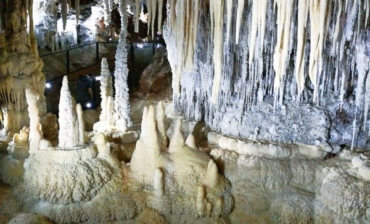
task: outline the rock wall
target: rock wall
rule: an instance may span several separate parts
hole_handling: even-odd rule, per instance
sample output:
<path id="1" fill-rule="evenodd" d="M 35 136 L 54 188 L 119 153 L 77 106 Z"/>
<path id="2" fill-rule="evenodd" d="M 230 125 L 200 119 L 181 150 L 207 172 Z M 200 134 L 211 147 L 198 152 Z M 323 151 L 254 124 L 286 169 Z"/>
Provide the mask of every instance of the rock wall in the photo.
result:
<path id="1" fill-rule="evenodd" d="M 29 124 L 29 120 L 25 92 L 26 89 L 32 87 L 40 96 L 38 103 L 41 115 L 46 113 L 46 108 L 44 94 L 45 78 L 42 72 L 43 62 L 38 56 L 36 40 L 33 34 L 32 11 L 32 1 L 26 0 L 19 0 L 15 1 L 5 1 L 5 11 L 3 16 L 5 21 L 3 29 L 0 29 L 0 100 L 3 130 L 3 134 L 7 134 L 10 132 L 18 132 L 24 126 Z M 26 21 L 31 17 L 29 24 Z"/>
<path id="2" fill-rule="evenodd" d="M 227 1 L 178 1 L 170 0 L 168 4 L 164 35 L 168 51 L 168 57 L 173 73 L 174 108 L 185 116 L 198 120 L 204 119 L 211 128 L 228 135 L 248 138 L 253 135 L 262 140 L 306 143 L 312 144 L 318 139 L 334 143 L 363 147 L 367 146 L 365 134 L 369 131 L 367 118 L 369 97 L 366 87 L 369 65 L 367 41 L 368 37 L 366 30 L 369 26 L 369 6 L 368 2 L 335 0 L 315 1 L 302 0 L 280 1 L 239 0 Z M 341 112 L 345 119 L 338 119 Z"/>

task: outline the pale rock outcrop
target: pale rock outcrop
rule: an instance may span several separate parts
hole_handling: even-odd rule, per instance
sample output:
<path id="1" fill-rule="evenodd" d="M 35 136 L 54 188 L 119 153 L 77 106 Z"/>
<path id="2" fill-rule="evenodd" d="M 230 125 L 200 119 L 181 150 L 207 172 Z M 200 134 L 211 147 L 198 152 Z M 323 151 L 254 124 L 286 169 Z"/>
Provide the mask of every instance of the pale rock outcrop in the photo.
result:
<path id="1" fill-rule="evenodd" d="M 43 224 L 51 224 L 54 222 L 51 222 L 48 218 L 38 215 L 30 213 L 23 213 L 18 215 L 11 220 L 10 220 L 9 224 L 36 224 L 34 223 Z"/>
<path id="2" fill-rule="evenodd" d="M 40 122 L 39 110 L 37 106 L 37 102 L 39 99 L 39 93 L 38 93 L 32 88 L 27 88 L 26 91 L 26 97 L 28 105 L 28 110 L 30 119 L 29 140 L 29 147 L 31 152 L 34 151 L 38 150 L 39 146 L 39 143 L 43 136 L 42 129 Z"/>
<path id="3" fill-rule="evenodd" d="M 231 223 L 243 223 L 247 222 L 260 223 L 311 223 L 315 222 L 322 223 L 366 223 L 370 220 L 368 204 L 370 198 L 367 175 L 362 173 L 367 167 L 366 156 L 361 157 L 356 152 L 345 150 L 338 156 L 329 159 L 310 156 L 299 152 L 307 150 L 299 147 L 308 147 L 303 145 L 290 146 L 286 144 L 278 146 L 293 150 L 291 156 L 275 157 L 271 154 L 259 153 L 260 144 L 255 143 L 248 146 L 251 150 L 247 153 L 226 149 L 215 149 L 211 150 L 211 156 L 218 166 L 223 168 L 219 171 L 229 179 L 233 188 L 233 194 L 235 201 L 235 208 L 229 216 Z M 214 133 L 209 137 L 214 138 Z"/>

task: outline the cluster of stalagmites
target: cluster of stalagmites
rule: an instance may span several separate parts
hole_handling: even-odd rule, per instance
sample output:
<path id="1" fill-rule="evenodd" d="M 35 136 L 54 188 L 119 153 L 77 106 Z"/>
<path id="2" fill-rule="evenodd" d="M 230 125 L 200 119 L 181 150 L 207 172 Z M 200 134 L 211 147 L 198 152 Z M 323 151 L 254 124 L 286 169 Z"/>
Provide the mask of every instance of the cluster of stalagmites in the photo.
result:
<path id="1" fill-rule="evenodd" d="M 130 163 L 126 164 L 119 161 L 106 136 L 101 132 L 94 132 L 93 142 L 85 144 L 84 140 L 85 135 L 80 126 L 81 122 L 81 110 L 77 109 L 68 89 L 68 82 L 65 76 L 61 90 L 59 125 L 59 144 L 55 147 L 48 141 L 41 138 L 41 129 L 25 128 L 15 135 L 12 148 L 24 146 L 28 149 L 26 155 L 9 151 L 10 155 L 4 158 L 1 175 L 3 180 L 14 187 L 19 199 L 32 212 L 43 215 L 59 223 L 82 222 L 102 222 L 134 219 L 146 207 L 165 217 L 173 215 L 186 217 L 190 220 L 200 217 L 206 217 L 221 218 L 231 212 L 233 203 L 228 181 L 218 173 L 218 168 L 210 157 L 198 150 L 195 144 L 194 136 L 190 135 L 185 141 L 181 131 L 181 119 L 178 123 L 173 136 L 169 142 L 166 132 L 164 108 L 162 102 L 158 103 L 157 113 L 153 106 L 143 109 L 142 132 L 138 141 Z M 36 104 L 38 96 L 27 90 L 27 97 L 30 109 Z M 37 110 L 30 111 L 31 127 L 39 121 Z M 39 145 L 38 149 L 33 147 L 36 141 Z"/>

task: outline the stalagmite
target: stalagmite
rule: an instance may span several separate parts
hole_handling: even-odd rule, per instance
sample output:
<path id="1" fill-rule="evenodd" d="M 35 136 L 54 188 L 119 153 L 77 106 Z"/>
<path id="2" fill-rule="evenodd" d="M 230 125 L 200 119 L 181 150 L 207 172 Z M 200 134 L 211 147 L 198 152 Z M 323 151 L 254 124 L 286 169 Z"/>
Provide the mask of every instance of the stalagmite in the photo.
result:
<path id="1" fill-rule="evenodd" d="M 153 105 L 151 105 L 150 107 L 149 105 L 146 122 L 147 123 L 146 127 L 147 135 L 143 135 L 148 137 L 148 145 L 154 146 L 159 148 L 158 150 L 160 149 L 158 140 L 158 136 L 155 119 L 155 110 Z M 149 141 L 150 139 L 150 143 Z"/>
<path id="2" fill-rule="evenodd" d="M 205 198 L 205 191 L 203 186 L 199 186 L 197 190 L 196 204 L 197 212 L 199 217 L 203 217 L 204 216 L 205 206 L 204 200 Z"/>
<path id="3" fill-rule="evenodd" d="M 112 119 L 110 118 L 113 111 L 111 108 L 113 94 L 112 79 L 109 70 L 107 58 L 103 58 L 101 64 L 101 79 L 100 83 L 101 83 L 100 87 L 101 99 L 101 113 L 99 119 L 102 125 L 101 126 L 102 128 L 106 128 L 106 130 L 110 130 L 112 127 Z M 110 98 L 110 100 L 107 99 Z"/>
<path id="4" fill-rule="evenodd" d="M 28 105 L 28 109 L 30 120 L 29 144 L 29 146 L 30 151 L 35 151 L 39 149 L 39 145 L 40 141 L 42 138 L 42 132 L 40 122 L 39 110 L 37 106 L 37 102 L 39 98 L 39 95 L 34 89 L 28 88 L 26 90 L 26 97 Z"/>
<path id="5" fill-rule="evenodd" d="M 163 101 L 160 101 L 157 106 L 156 121 L 157 119 L 157 126 L 161 141 L 163 149 L 164 148 L 166 148 L 168 144 L 168 140 L 166 132 L 165 123 L 164 124 L 165 117 L 165 113 L 163 103 Z"/>
<path id="6" fill-rule="evenodd" d="M 154 185 L 153 183 L 154 192 L 155 196 L 160 197 L 162 197 L 164 194 L 164 188 L 163 173 L 160 168 L 157 168 L 154 173 Z"/>
<path id="7" fill-rule="evenodd" d="M 211 217 L 212 211 L 212 203 L 208 201 L 206 204 L 206 215 L 207 217 Z"/>
<path id="8" fill-rule="evenodd" d="M 217 218 L 221 216 L 222 213 L 223 201 L 221 196 L 217 198 L 215 204 L 214 209 L 215 217 L 217 217 Z"/>
<path id="9" fill-rule="evenodd" d="M 197 150 L 198 148 L 195 143 L 195 139 L 193 134 L 189 134 L 187 138 L 186 137 L 185 145 L 189 146 L 192 150 L 193 149 Z"/>
<path id="10" fill-rule="evenodd" d="M 28 145 L 29 137 L 29 128 L 25 127 L 24 127 L 20 130 L 20 134 L 16 133 L 13 135 L 13 143 L 16 145 Z"/>
<path id="11" fill-rule="evenodd" d="M 83 118 L 83 113 L 82 109 L 81 104 L 77 104 L 76 109 L 77 116 L 78 120 L 78 140 L 78 145 L 85 145 L 85 126 Z"/>
<path id="12" fill-rule="evenodd" d="M 135 0 L 135 14 L 134 18 L 135 22 L 134 25 L 134 32 L 137 33 L 139 32 L 139 20 L 141 9 L 141 4 L 140 0 Z"/>
<path id="13" fill-rule="evenodd" d="M 198 149 L 195 143 L 195 139 L 193 134 L 189 134 L 187 138 L 186 139 L 185 144 L 192 149 L 198 150 L 196 149 Z"/>
<path id="14" fill-rule="evenodd" d="M 213 80 L 212 97 L 212 103 L 216 103 L 218 98 L 220 86 L 220 84 L 222 77 L 222 64 L 223 58 L 222 60 L 223 52 L 223 18 L 224 0 L 222 0 L 217 2 L 218 4 L 213 6 L 211 13 L 211 16 L 215 17 L 214 18 L 214 36 L 213 34 L 214 40 L 213 58 L 214 68 L 214 76 Z"/>
<path id="15" fill-rule="evenodd" d="M 173 135 L 172 135 L 168 149 L 169 152 L 171 153 L 175 152 L 184 146 L 185 142 L 185 140 L 182 133 L 181 129 L 182 123 L 181 119 L 178 119 L 174 131 Z"/>
<path id="16" fill-rule="evenodd" d="M 239 42 L 240 34 L 240 30 L 243 17 L 243 13 L 244 9 L 245 0 L 238 0 L 237 12 L 236 27 L 236 44 L 240 43 Z"/>
<path id="17" fill-rule="evenodd" d="M 117 47 L 116 55 L 115 68 L 115 89 L 116 91 L 114 103 L 115 115 L 114 113 L 115 126 L 118 130 L 125 131 L 127 130 L 127 128 L 132 126 L 130 115 L 129 92 L 127 80 L 128 78 L 127 55 L 126 40 L 127 15 L 126 10 L 126 0 L 121 0 L 119 5 L 119 9 L 121 17 L 121 32 L 119 36 L 119 43 Z"/>
<path id="18" fill-rule="evenodd" d="M 59 147 L 63 149 L 69 149 L 74 147 L 79 144 L 79 132 L 78 121 L 76 111 L 76 105 L 73 99 L 69 90 L 68 83 L 68 77 L 64 75 L 63 79 L 62 86 L 60 93 L 59 114 L 59 120 L 58 118 L 59 126 L 59 137 L 58 135 L 59 143 Z"/>
<path id="19" fill-rule="evenodd" d="M 219 177 L 218 173 L 218 169 L 215 163 L 211 158 L 208 163 L 207 170 L 206 172 L 203 180 L 203 184 L 207 186 L 207 187 L 214 188 L 218 183 Z"/>

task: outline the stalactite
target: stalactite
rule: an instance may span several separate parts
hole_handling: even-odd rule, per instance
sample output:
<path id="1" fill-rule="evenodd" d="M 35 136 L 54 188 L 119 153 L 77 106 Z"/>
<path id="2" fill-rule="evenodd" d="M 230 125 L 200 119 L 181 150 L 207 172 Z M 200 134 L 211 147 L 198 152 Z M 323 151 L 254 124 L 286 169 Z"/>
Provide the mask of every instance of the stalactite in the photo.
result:
<path id="1" fill-rule="evenodd" d="M 177 0 L 172 0 L 170 4 L 172 5 L 170 5 L 171 9 L 171 26 L 173 30 L 174 28 L 174 27 L 176 20 L 176 8 Z M 149 12 L 149 7 L 148 10 Z M 150 2 L 149 0 L 148 2 Z M 149 21 L 149 18 L 148 19 Z"/>
<path id="2" fill-rule="evenodd" d="M 226 0 L 227 8 L 227 23 L 226 40 L 228 44 L 229 40 L 230 32 L 231 28 L 232 16 L 233 15 L 232 12 L 233 7 L 232 5 L 233 1 L 231 0 Z"/>
<path id="3" fill-rule="evenodd" d="M 151 20 L 152 20 L 151 23 L 151 29 L 152 39 L 154 39 L 155 35 L 155 21 L 157 9 L 157 0 L 150 0 L 152 1 L 151 4 L 151 13 L 152 11 Z"/>
<path id="4" fill-rule="evenodd" d="M 78 26 L 79 22 L 80 8 L 80 0 L 75 0 L 76 15 L 76 26 Z"/>
<path id="5" fill-rule="evenodd" d="M 308 6 L 308 1 L 310 0 L 300 0 L 298 3 L 298 14 L 297 37 L 297 50 L 295 68 L 295 75 L 298 88 L 298 95 L 297 100 L 299 100 L 301 94 L 304 88 L 304 81 L 305 83 L 304 74 L 304 47 L 306 43 L 305 39 L 306 37 L 306 32 L 305 30 L 307 21 L 308 11 L 307 12 Z"/>
<path id="6" fill-rule="evenodd" d="M 249 52 L 249 64 L 252 64 L 255 52 L 255 44 L 257 37 L 257 33 L 259 16 L 260 10 L 259 11 L 260 2 L 255 0 L 252 4 L 252 14 L 251 29 L 250 42 L 249 47 L 250 45 Z"/>
<path id="7" fill-rule="evenodd" d="M 148 19 L 147 28 L 147 33 L 148 37 L 150 35 L 150 31 L 152 26 L 151 24 L 152 24 L 152 0 L 147 0 L 147 6 L 148 14 L 147 21 Z"/>
<path id="8" fill-rule="evenodd" d="M 245 0 L 238 0 L 237 16 L 236 23 L 236 44 L 240 43 L 239 42 L 240 31 L 242 19 L 243 18 L 243 14 L 244 8 Z"/>
<path id="9" fill-rule="evenodd" d="M 110 21 L 110 16 L 111 12 L 109 8 L 109 3 L 108 1 L 110 0 L 105 0 L 103 1 L 104 11 L 104 19 L 105 23 L 108 23 L 109 25 Z"/>
<path id="10" fill-rule="evenodd" d="M 161 36 L 162 32 L 162 25 L 163 9 L 163 0 L 158 0 L 158 22 L 157 20 L 158 24 L 158 34 L 160 34 Z"/>
<path id="11" fill-rule="evenodd" d="M 63 29 L 64 30 L 66 29 L 67 19 L 67 0 L 61 0 L 62 5 L 61 9 L 62 13 Z"/>
<path id="12" fill-rule="evenodd" d="M 29 5 L 28 9 L 29 15 L 29 21 L 30 25 L 29 30 L 29 36 L 30 40 L 29 40 L 31 47 L 32 50 L 35 55 L 38 55 L 37 47 L 37 43 L 34 32 L 33 12 L 33 0 L 29 0 Z"/>
<path id="13" fill-rule="evenodd" d="M 212 103 L 216 103 L 219 93 L 220 84 L 222 76 L 222 67 L 223 45 L 223 16 L 224 2 L 225 1 L 221 0 L 213 9 L 212 13 L 214 18 L 214 41 L 213 39 L 214 45 L 213 53 L 214 67 L 214 75 L 212 93 Z"/>
<path id="14" fill-rule="evenodd" d="M 311 30 L 311 34 L 310 38 L 311 40 L 310 53 L 309 72 L 309 76 L 314 87 L 314 94 L 313 101 L 316 102 L 318 95 L 318 77 L 321 70 L 321 63 L 324 40 L 325 39 L 327 27 L 326 26 L 328 17 L 327 15 L 328 1 L 310 0 L 310 12 Z"/>
<path id="15" fill-rule="evenodd" d="M 139 32 L 139 21 L 141 9 L 141 4 L 140 0 L 135 0 L 135 10 L 134 21 L 135 19 L 134 28 L 134 32 L 137 33 Z"/>
<path id="16" fill-rule="evenodd" d="M 368 72 L 366 80 L 366 84 L 365 88 L 366 90 L 364 98 L 364 115 L 363 128 L 365 132 L 366 126 L 366 124 L 369 111 L 370 101 L 370 76 Z"/>
<path id="17" fill-rule="evenodd" d="M 114 0 L 108 0 L 109 2 L 108 1 L 109 5 L 109 11 L 112 12 L 114 8 Z"/>
<path id="18" fill-rule="evenodd" d="M 170 19 L 164 31 L 164 35 L 171 46 L 168 51 L 171 56 L 169 60 L 173 71 L 174 106 L 184 116 L 203 118 L 207 124 L 221 132 L 237 136 L 245 134 L 225 126 L 225 121 L 247 130 L 248 118 L 252 110 L 274 102 L 282 104 L 274 112 L 279 113 L 294 101 L 305 104 L 315 102 L 323 106 L 333 99 L 337 99 L 339 108 L 345 106 L 348 111 L 348 96 L 351 100 L 353 92 L 363 97 L 368 81 L 367 75 L 357 73 L 363 64 L 355 61 L 355 56 L 359 51 L 354 49 L 358 41 L 360 32 L 369 28 L 370 0 L 363 1 L 333 0 L 279 0 L 271 1 L 263 0 L 237 1 L 225 1 L 225 11 L 216 15 L 222 4 L 218 1 L 209 1 L 209 8 L 197 10 L 195 4 L 187 1 L 171 1 L 168 10 Z M 359 114 L 357 118 L 361 120 L 361 125 L 356 124 L 356 133 L 367 123 L 368 115 L 364 120 L 360 112 L 369 108 L 356 96 Z M 202 51 L 196 51 L 192 56 L 193 39 L 202 46 L 215 45 Z M 199 10 L 200 26 L 194 26 L 191 20 Z M 194 70 L 188 69 L 190 56 L 200 59 L 194 62 Z M 226 30 L 216 30 L 218 21 L 225 18 L 221 26 Z M 228 43 L 218 40 L 217 32 L 220 32 Z M 235 21 L 235 33 L 228 37 L 234 28 L 229 21 Z M 198 32 L 199 37 L 192 39 L 194 30 Z M 234 3 L 237 8 L 231 9 L 229 3 Z M 362 91 L 356 89 L 363 87 Z M 189 8 L 194 10 L 189 12 Z"/>
<path id="19" fill-rule="evenodd" d="M 280 98 L 279 103 L 282 104 L 282 97 L 279 93 L 286 70 L 286 65 L 288 60 L 289 50 L 289 40 L 291 28 L 290 29 L 291 20 L 293 12 L 294 0 L 275 0 L 275 5 L 276 3 L 278 12 L 277 19 L 277 41 L 276 46 L 274 52 L 274 68 L 275 72 L 274 87 L 274 93 L 276 100 L 278 95 Z"/>

